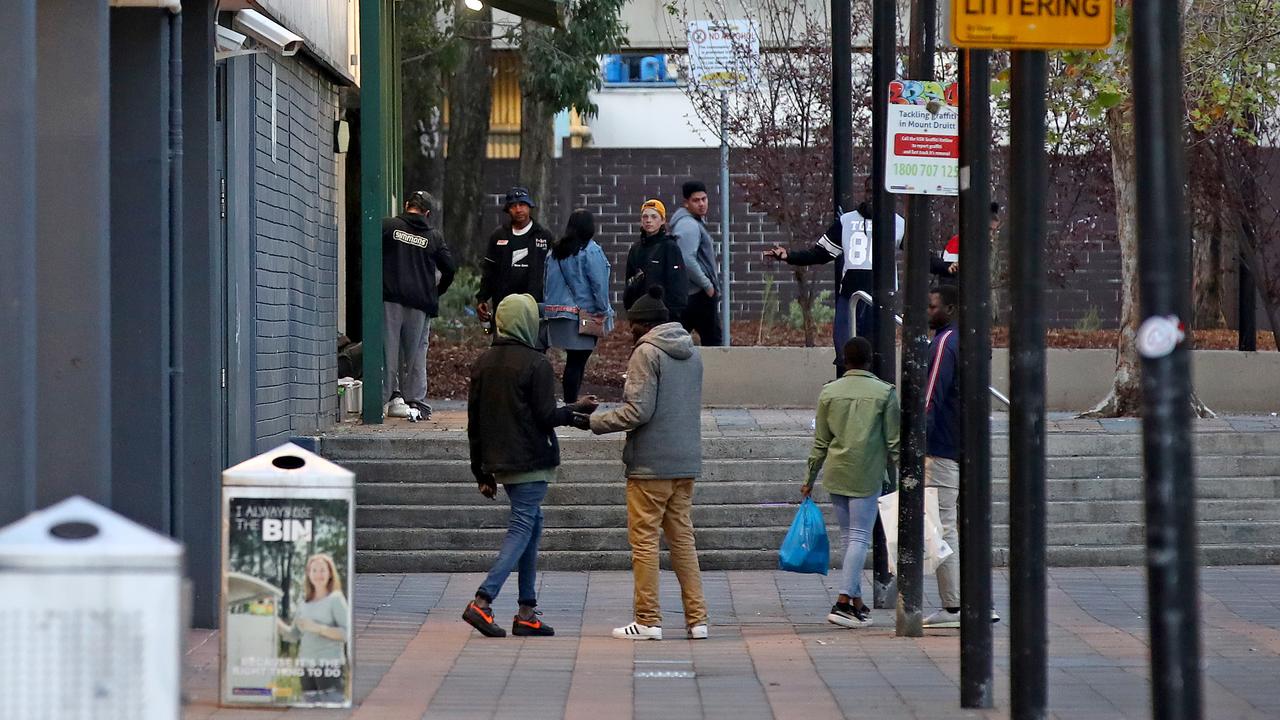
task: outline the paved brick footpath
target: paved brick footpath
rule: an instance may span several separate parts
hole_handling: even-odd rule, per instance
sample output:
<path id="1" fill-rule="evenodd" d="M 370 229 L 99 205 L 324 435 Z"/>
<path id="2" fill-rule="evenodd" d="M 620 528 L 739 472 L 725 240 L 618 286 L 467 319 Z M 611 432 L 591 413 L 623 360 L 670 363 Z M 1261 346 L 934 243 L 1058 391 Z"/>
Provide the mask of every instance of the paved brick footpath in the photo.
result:
<path id="1" fill-rule="evenodd" d="M 678 589 L 672 574 L 662 573 L 666 641 L 634 643 L 610 638 L 609 630 L 630 620 L 631 575 L 617 572 L 548 572 L 540 576 L 543 619 L 557 629 L 557 637 L 485 639 L 458 618 L 482 578 L 478 574 L 358 575 L 354 594 L 357 632 L 356 709 L 352 711 L 218 709 L 216 705 L 218 637 L 213 631 L 192 631 L 185 665 L 187 719 L 351 718 L 382 720 L 429 718 L 597 719 L 766 718 L 1008 718 L 1008 625 L 996 625 L 996 709 L 966 712 L 958 707 L 958 631 L 933 631 L 918 639 L 894 638 L 891 611 L 874 610 L 875 627 L 851 631 L 826 624 L 824 617 L 835 597 L 834 578 L 766 571 L 706 572 L 703 582 L 712 614 L 711 639 L 694 642 L 683 639 Z M 1142 568 L 1063 568 L 1049 571 L 1050 716 L 1071 720 L 1150 717 L 1145 581 Z M 1201 596 L 1206 718 L 1280 718 L 1280 566 L 1204 568 Z M 996 610 L 1008 618 L 1007 575 L 996 572 Z M 496 605 L 501 619 L 514 614 L 514 599 L 505 592 Z M 927 581 L 926 604 L 937 599 L 933 582 Z"/>

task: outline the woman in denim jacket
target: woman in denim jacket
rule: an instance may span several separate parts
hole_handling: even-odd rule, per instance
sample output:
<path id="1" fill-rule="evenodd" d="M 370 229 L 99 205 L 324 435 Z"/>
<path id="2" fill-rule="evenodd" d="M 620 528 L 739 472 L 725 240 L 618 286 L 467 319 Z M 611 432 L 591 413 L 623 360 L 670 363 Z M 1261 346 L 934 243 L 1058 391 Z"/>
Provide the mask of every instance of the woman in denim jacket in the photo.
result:
<path id="1" fill-rule="evenodd" d="M 605 316 L 605 332 L 612 330 L 614 313 L 609 302 L 610 265 L 601 247 L 592 240 L 595 233 L 594 218 L 588 210 L 578 209 L 569 216 L 564 237 L 555 244 L 546 263 L 544 312 L 547 319 L 550 346 L 566 350 L 567 357 L 562 383 L 565 403 L 571 403 L 577 400 L 588 360 L 597 342 L 596 336 L 581 333 L 579 311 Z"/>

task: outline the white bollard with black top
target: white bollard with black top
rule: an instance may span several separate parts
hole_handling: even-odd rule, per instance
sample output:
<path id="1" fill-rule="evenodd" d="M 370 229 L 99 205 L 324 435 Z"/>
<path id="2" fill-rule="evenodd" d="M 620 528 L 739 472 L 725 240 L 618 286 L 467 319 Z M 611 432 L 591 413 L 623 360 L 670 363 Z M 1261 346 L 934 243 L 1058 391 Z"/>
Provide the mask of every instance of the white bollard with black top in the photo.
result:
<path id="1" fill-rule="evenodd" d="M 0 694 L 0 718 L 57 718 L 61 720 L 92 720 L 98 718 L 135 718 L 141 720 L 176 720 L 180 717 L 183 628 L 185 623 L 182 576 L 184 557 L 182 545 L 79 496 L 56 503 L 0 530 Z"/>
<path id="2" fill-rule="evenodd" d="M 267 707 L 351 707 L 354 660 L 351 600 L 354 560 L 354 474 L 290 442 L 226 470 L 222 480 L 221 704 L 225 705 Z"/>

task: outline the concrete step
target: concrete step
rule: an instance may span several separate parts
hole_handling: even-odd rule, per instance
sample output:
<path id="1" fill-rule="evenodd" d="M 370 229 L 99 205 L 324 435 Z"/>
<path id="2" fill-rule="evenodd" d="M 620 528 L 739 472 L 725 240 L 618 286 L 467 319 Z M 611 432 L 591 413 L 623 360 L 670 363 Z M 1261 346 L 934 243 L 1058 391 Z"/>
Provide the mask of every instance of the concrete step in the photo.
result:
<path id="1" fill-rule="evenodd" d="M 484 505 L 438 505 L 414 506 L 405 513 L 400 507 L 361 506 L 358 510 L 358 525 L 363 528 L 383 528 L 388 527 L 449 529 L 506 528 L 510 511 L 506 503 L 498 502 Z M 696 527 L 773 527 L 785 530 L 790 524 L 797 509 L 794 501 L 764 504 L 696 504 L 692 516 Z M 1139 501 L 1071 501 L 1049 503 L 1047 510 L 1049 523 L 1143 523 L 1145 506 Z M 610 505 L 549 505 L 544 508 L 544 522 L 547 527 L 608 528 L 625 527 L 627 519 L 625 504 L 617 503 Z M 1237 521 L 1280 522 L 1280 499 L 1270 501 L 1205 499 L 1196 503 L 1196 518 L 1201 521 Z M 1008 503 L 993 503 L 993 521 L 1000 526 L 1008 523 Z M 829 508 L 823 508 L 830 522 L 835 522 Z M 395 525 L 387 524 L 392 519 L 404 521 Z"/>
<path id="2" fill-rule="evenodd" d="M 369 528 L 357 526 L 357 547 L 364 551 L 385 550 L 474 550 L 499 547 L 506 530 L 501 528 L 457 529 L 425 528 Z M 1050 523 L 1047 528 L 1047 545 L 1053 547 L 1109 547 L 1125 545 L 1140 546 L 1145 543 L 1145 527 L 1138 523 L 1084 523 L 1058 524 Z M 544 529 L 540 548 L 541 552 L 627 550 L 629 546 L 626 527 L 548 527 Z M 775 553 L 786 533 L 786 527 L 696 527 L 696 541 L 701 550 L 753 550 Z M 1206 521 L 1197 523 L 1198 540 L 1205 545 L 1268 545 L 1280 541 L 1280 522 L 1250 522 Z M 1008 547 L 1009 527 L 995 524 L 992 529 L 992 547 Z M 839 547 L 838 528 L 828 524 L 828 532 L 832 547 Z"/>
<path id="3" fill-rule="evenodd" d="M 496 557 L 496 549 L 487 551 L 467 550 L 358 551 L 356 561 L 357 571 L 372 573 L 486 572 Z M 1106 547 L 1048 547 L 1046 553 L 1048 565 L 1056 567 L 1139 566 L 1145 564 L 1146 550 L 1140 544 Z M 606 551 L 563 551 L 539 555 L 539 570 L 630 570 L 630 552 L 625 550 Z M 1241 547 L 1232 545 L 1200 545 L 1198 556 L 1201 565 L 1263 565 L 1280 564 L 1280 544 Z M 777 569 L 777 551 L 733 550 L 709 550 L 699 549 L 700 567 L 705 571 L 739 569 Z M 1008 565 L 1008 550 L 999 548 L 993 551 L 993 563 L 997 568 Z M 664 550 L 661 554 L 662 568 L 670 569 L 667 554 Z"/>
<path id="4" fill-rule="evenodd" d="M 475 484 L 469 461 L 451 460 L 420 460 L 406 461 L 384 460 L 354 460 L 342 463 L 344 467 L 357 474 L 357 483 L 430 483 L 449 482 Z M 699 482 L 736 481 L 779 481 L 794 480 L 797 484 L 803 479 L 806 466 L 805 459 L 782 459 L 708 460 L 703 462 L 703 474 Z M 608 460 L 595 460 L 565 459 L 557 470 L 557 483 L 605 482 L 622 483 L 625 478 L 625 468 L 620 459 Z"/>
<path id="5" fill-rule="evenodd" d="M 322 455 L 336 462 L 364 459 L 407 460 L 469 460 L 469 445 L 463 432 L 447 431 L 413 436 L 373 434 L 325 436 L 321 441 Z M 812 436 L 769 436 L 762 433 L 758 435 L 703 438 L 703 459 L 760 459 L 777 458 L 800 459 L 807 457 Z M 561 429 L 559 436 L 562 459 L 620 461 L 624 439 L 622 435 L 596 436 L 581 431 Z"/>
<path id="6" fill-rule="evenodd" d="M 479 496 L 474 482 L 469 479 L 458 482 L 416 483 L 362 483 L 357 486 L 357 500 L 360 505 L 394 506 L 415 505 L 438 506 L 474 506 Z M 695 484 L 695 503 L 701 505 L 753 505 L 796 502 L 799 477 L 770 481 L 700 481 Z M 1139 478 L 1105 478 L 1101 479 L 1047 480 L 1046 491 L 1050 506 L 1065 502 L 1091 503 L 1100 506 L 1118 502 L 1141 502 L 1145 483 Z M 1280 498 L 1280 477 L 1225 477 L 1198 479 L 1196 487 L 1197 497 L 1202 500 L 1256 500 L 1261 504 Z M 620 478 L 610 482 L 554 482 L 549 489 L 546 506 L 576 505 L 607 506 L 625 504 L 625 484 Z M 1000 481 L 992 484 L 992 497 L 996 504 L 1008 499 L 1008 482 Z M 820 484 L 815 492 L 815 500 L 825 501 L 828 496 Z"/>
<path id="7" fill-rule="evenodd" d="M 335 461 L 366 459 L 425 460 L 466 460 L 469 456 L 469 445 L 464 431 L 443 431 L 428 433 L 387 432 L 345 433 L 324 436 L 321 441 L 322 454 Z M 813 438 L 810 434 L 771 435 L 763 431 L 757 434 L 722 437 L 703 437 L 704 459 L 806 458 Z M 1136 432 L 1131 434 L 1101 433 L 1055 433 L 1046 438 L 1046 457 L 1140 457 L 1142 452 L 1141 435 Z M 1280 433 L 1206 433 L 1196 433 L 1194 439 L 1196 456 L 1280 456 Z M 561 429 L 558 433 L 564 458 L 616 460 L 621 457 L 622 435 L 593 436 L 582 431 Z M 997 435 L 992 437 L 992 456 L 1007 456 L 1008 435 Z"/>
<path id="8" fill-rule="evenodd" d="M 1051 502 L 1064 501 L 1089 501 L 1106 502 L 1120 500 L 1140 500 L 1144 498 L 1145 481 L 1140 477 L 1110 477 L 1079 479 L 1047 479 L 1046 484 L 1047 499 Z M 1196 496 L 1201 499 L 1267 499 L 1280 498 L 1280 476 L 1265 476 L 1253 477 L 1230 476 L 1226 477 L 1201 477 L 1196 480 Z M 1007 480 L 993 480 L 992 487 L 993 500 L 1008 499 L 1009 485 Z"/>
<path id="9" fill-rule="evenodd" d="M 469 460 L 408 460 L 365 459 L 345 461 L 341 465 L 357 474 L 357 483 L 434 483 L 445 482 L 470 483 L 474 481 Z M 805 476 L 806 462 L 803 458 L 775 459 L 711 459 L 704 460 L 702 482 L 799 481 Z M 1046 476 L 1050 479 L 1140 478 L 1143 472 L 1141 457 L 1119 456 L 1115 457 L 1063 457 L 1046 459 Z M 1202 478 L 1257 478 L 1280 477 L 1280 456 L 1206 456 L 1196 460 L 1196 474 Z M 567 483 L 583 482 L 622 481 L 626 472 L 620 459 L 603 460 L 565 459 L 557 471 L 557 481 Z M 1007 480 L 1008 462 L 1003 458 L 994 458 L 992 464 L 992 480 L 998 483 Z"/>

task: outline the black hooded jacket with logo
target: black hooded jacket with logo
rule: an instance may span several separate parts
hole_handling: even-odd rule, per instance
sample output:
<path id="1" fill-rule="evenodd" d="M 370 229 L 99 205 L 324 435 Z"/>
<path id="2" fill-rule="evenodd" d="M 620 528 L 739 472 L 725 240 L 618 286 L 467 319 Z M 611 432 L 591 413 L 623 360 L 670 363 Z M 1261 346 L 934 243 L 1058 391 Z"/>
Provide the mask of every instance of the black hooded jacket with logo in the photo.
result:
<path id="1" fill-rule="evenodd" d="M 532 295 L 540 304 L 544 300 L 545 259 L 549 249 L 554 243 L 552 234 L 535 221 L 531 221 L 531 226 L 527 232 L 516 236 L 508 222 L 491 233 L 486 253 L 481 265 L 481 279 L 476 302 L 491 302 L 494 307 L 508 295 L 526 293 Z"/>
<path id="2" fill-rule="evenodd" d="M 429 226 L 422 214 L 405 213 L 393 218 L 384 219 L 382 226 L 383 274 L 383 299 L 422 311 L 429 317 L 437 317 L 439 310 L 439 297 L 445 293 L 454 279 L 456 265 L 439 231 Z"/>

